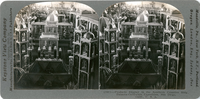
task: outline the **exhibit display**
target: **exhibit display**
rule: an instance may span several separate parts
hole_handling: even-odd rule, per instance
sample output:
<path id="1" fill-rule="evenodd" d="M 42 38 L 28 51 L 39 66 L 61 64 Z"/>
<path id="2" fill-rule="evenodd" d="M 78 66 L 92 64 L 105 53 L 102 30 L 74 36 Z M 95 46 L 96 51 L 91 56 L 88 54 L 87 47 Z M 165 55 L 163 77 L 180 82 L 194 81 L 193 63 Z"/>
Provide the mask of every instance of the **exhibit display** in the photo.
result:
<path id="1" fill-rule="evenodd" d="M 100 18 L 100 33 L 99 52 L 100 82 L 100 89 L 184 89 L 185 87 L 185 46 L 185 25 L 184 20 L 182 15 L 178 9 L 170 5 L 164 3 L 158 2 L 143 1 L 139 2 L 125 2 L 117 3 L 107 8 L 104 12 Z"/>
<path id="2" fill-rule="evenodd" d="M 15 89 L 82 89 L 80 88 L 89 89 L 97 89 L 97 82 L 98 68 L 93 64 L 98 61 L 98 42 L 98 17 L 94 10 L 86 5 L 78 3 L 72 2 L 47 2 L 45 3 L 37 3 L 29 5 L 25 7 L 17 14 L 16 21 L 14 37 L 14 45 L 15 49 L 14 54 L 15 61 L 14 62 L 14 83 Z"/>

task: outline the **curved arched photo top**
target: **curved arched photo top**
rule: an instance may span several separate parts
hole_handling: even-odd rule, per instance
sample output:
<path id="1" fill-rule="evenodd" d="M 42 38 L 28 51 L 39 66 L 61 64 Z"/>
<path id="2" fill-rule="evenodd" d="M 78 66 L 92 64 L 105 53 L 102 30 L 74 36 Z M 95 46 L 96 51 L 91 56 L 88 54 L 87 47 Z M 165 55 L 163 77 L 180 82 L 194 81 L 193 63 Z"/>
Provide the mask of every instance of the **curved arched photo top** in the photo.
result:
<path id="1" fill-rule="evenodd" d="M 14 29 L 14 69 L 14 74 L 15 82 L 14 80 L 15 89 L 97 89 L 98 79 L 98 70 L 95 68 L 94 63 L 97 62 L 98 50 L 98 21 L 99 17 L 95 11 L 90 7 L 84 4 L 76 2 L 42 2 L 28 5 L 21 9 L 17 15 L 16 14 Z M 82 74 L 85 73 L 86 75 Z"/>
<path id="2" fill-rule="evenodd" d="M 99 46 L 99 51 L 100 59 L 99 57 L 100 77 L 100 89 L 185 89 L 185 24 L 183 16 L 179 10 L 175 7 L 169 4 L 160 2 L 148 1 L 134 1 L 132 2 L 120 2 L 112 5 L 105 9 L 101 16 L 99 20 L 100 24 L 99 28 Z"/>
<path id="3" fill-rule="evenodd" d="M 43 2 L 39 3 L 36 3 L 28 5 L 21 9 L 17 15 L 16 16 L 16 20 L 15 18 L 16 25 L 23 24 L 22 27 L 25 28 L 26 28 L 24 21 L 37 22 L 43 22 L 47 20 L 45 19 L 49 20 L 50 16 L 50 15 L 54 15 L 54 17 L 58 16 L 58 14 L 65 14 L 66 16 L 64 17 L 70 17 L 66 14 L 72 13 L 83 14 L 96 14 L 96 12 L 90 7 L 84 4 L 76 2 Z M 58 19 L 57 17 L 56 19 Z"/>

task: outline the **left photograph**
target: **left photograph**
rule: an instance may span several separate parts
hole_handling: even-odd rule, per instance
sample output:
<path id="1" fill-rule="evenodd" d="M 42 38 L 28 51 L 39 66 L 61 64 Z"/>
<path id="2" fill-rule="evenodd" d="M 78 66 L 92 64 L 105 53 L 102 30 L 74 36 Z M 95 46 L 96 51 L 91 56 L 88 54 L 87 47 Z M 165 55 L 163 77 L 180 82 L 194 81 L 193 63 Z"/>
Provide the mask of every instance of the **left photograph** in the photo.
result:
<path id="1" fill-rule="evenodd" d="M 13 38 L 14 50 L 13 54 L 14 56 L 14 66 L 13 70 L 14 82 L 14 89 L 79 89 L 98 89 L 98 57 L 98 29 L 99 17 L 95 11 L 90 7 L 84 4 L 79 3 L 75 2 L 42 2 L 28 5 L 21 9 L 16 16 L 15 21 Z"/>

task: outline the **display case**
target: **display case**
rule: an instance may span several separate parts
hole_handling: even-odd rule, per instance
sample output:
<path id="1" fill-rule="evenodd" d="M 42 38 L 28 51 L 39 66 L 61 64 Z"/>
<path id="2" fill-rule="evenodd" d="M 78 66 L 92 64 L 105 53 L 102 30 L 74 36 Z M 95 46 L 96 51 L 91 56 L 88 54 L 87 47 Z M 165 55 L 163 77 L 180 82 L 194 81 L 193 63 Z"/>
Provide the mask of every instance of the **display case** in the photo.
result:
<path id="1" fill-rule="evenodd" d="M 97 80 L 97 73 L 98 67 L 94 67 L 96 66 L 94 64 L 98 62 L 98 41 L 97 36 L 98 22 L 96 19 L 96 14 L 80 14 L 76 16 L 76 22 L 74 32 L 73 44 L 74 52 L 73 50 L 74 58 L 74 76 L 78 79 L 74 81 L 77 82 L 77 83 L 80 89 L 86 89 L 97 88 L 94 86 L 98 83 L 94 81 Z"/>
<path id="2" fill-rule="evenodd" d="M 105 40 L 104 43 L 104 50 L 105 48 L 104 52 L 105 54 L 104 58 L 106 62 L 105 65 L 106 67 L 111 69 L 113 66 L 113 55 L 117 54 L 117 42 L 118 44 L 117 37 L 117 29 L 115 28 L 108 28 L 108 27 L 104 29 L 105 38 L 103 39 Z"/>
<path id="3" fill-rule="evenodd" d="M 78 26 L 76 25 L 78 21 L 77 19 L 79 15 L 79 13 L 75 11 L 70 11 L 69 14 L 69 22 L 72 22 L 73 23 L 73 27 L 76 28 Z"/>
<path id="4" fill-rule="evenodd" d="M 35 37 L 35 39 L 38 38 L 39 38 L 40 34 L 39 35 L 40 31 L 40 28 L 42 32 L 45 32 L 45 22 L 35 22 L 31 24 L 33 28 L 32 29 L 32 33 L 30 37 L 34 39 Z"/>
<path id="5" fill-rule="evenodd" d="M 70 37 L 74 31 L 73 27 L 73 23 L 61 22 L 63 23 L 58 23 L 58 28 L 59 38 L 62 39 L 72 39 Z"/>
<path id="6" fill-rule="evenodd" d="M 166 71 L 165 69 L 167 68 L 167 73 L 165 72 L 163 72 L 163 76 L 165 79 L 165 74 L 166 76 L 167 88 L 172 89 L 181 89 L 185 88 L 185 81 L 183 81 L 185 77 L 185 70 L 184 72 L 185 64 L 185 37 L 183 33 L 180 33 L 184 31 L 183 29 L 184 27 L 184 22 L 181 14 L 175 11 L 174 10 L 171 14 L 171 15 L 164 13 L 162 13 L 166 15 L 166 18 L 164 15 L 160 15 L 163 16 L 163 21 L 166 20 L 166 28 L 163 33 L 163 43 L 162 41 L 163 47 L 163 68 L 164 70 L 162 71 Z"/>
<path id="7" fill-rule="evenodd" d="M 27 28 L 15 28 L 16 41 L 15 46 L 15 53 L 14 55 L 19 58 L 16 59 L 17 67 L 24 68 L 25 66 L 24 62 L 25 60 L 25 56 L 27 53 L 27 49 L 29 45 L 28 42 L 29 44 L 28 35 Z"/>
<path id="8" fill-rule="evenodd" d="M 41 49 L 41 55 L 43 55 L 43 57 L 48 58 L 54 57 L 52 56 L 54 55 L 53 49 L 56 48 L 56 54 L 57 56 L 53 56 L 55 57 L 58 58 L 59 55 L 60 58 L 58 50 L 58 43 L 59 39 L 58 28 L 57 22 L 55 22 L 47 21 L 47 25 L 45 25 L 45 32 L 43 32 L 39 38 L 39 46 Z"/>
<path id="9" fill-rule="evenodd" d="M 75 83 L 79 82 L 76 80 L 78 80 L 79 66 L 79 61 L 80 59 L 78 55 L 75 55 L 73 56 L 74 58 L 73 71 L 73 75 Z"/>
<path id="10" fill-rule="evenodd" d="M 100 39 L 99 48 L 99 53 L 101 54 L 105 52 L 104 46 L 105 42 L 104 44 L 105 40 L 104 39 Z"/>

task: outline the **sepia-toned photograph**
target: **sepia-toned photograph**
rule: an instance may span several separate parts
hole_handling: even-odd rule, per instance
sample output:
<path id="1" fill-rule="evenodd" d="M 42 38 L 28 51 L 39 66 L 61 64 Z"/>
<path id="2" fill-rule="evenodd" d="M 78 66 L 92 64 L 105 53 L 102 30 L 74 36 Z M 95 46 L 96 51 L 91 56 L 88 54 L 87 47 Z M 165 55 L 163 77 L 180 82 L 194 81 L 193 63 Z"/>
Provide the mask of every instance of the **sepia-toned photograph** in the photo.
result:
<path id="1" fill-rule="evenodd" d="M 94 65 L 98 62 L 98 20 L 99 18 L 96 12 L 90 7 L 84 4 L 75 2 L 43 2 L 31 4 L 26 6 L 18 12 L 15 19 L 14 30 L 14 54 L 14 89 L 98 89 L 98 65 Z"/>
<path id="2" fill-rule="evenodd" d="M 177 8 L 169 4 L 159 2 L 147 1 L 139 1 L 137 2 L 123 2 L 112 5 L 106 9 L 102 14 L 99 20 L 100 25 L 99 28 L 99 61 L 100 89 L 185 89 L 185 24 L 183 16 Z"/>

